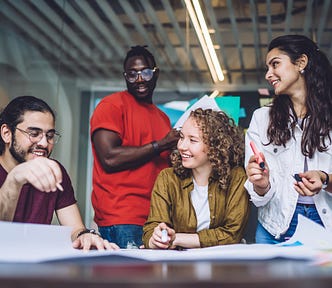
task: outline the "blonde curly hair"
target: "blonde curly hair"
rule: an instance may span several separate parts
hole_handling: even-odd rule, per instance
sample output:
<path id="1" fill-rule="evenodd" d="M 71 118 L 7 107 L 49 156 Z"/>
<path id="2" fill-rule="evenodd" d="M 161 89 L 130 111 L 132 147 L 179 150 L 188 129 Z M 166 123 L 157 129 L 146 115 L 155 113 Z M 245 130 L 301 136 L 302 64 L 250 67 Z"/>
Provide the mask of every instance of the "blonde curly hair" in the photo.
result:
<path id="1" fill-rule="evenodd" d="M 212 171 L 210 178 L 217 180 L 221 189 L 227 189 L 229 182 L 230 172 L 232 168 L 244 165 L 244 132 L 235 124 L 233 119 L 229 117 L 222 111 L 215 111 L 211 109 L 204 109 L 198 108 L 190 113 L 189 117 L 195 121 L 201 131 L 204 144 L 206 144 L 208 149 L 208 158 L 212 166 Z M 192 174 L 191 169 L 183 168 L 181 156 L 176 149 L 171 156 L 171 161 L 176 175 L 183 179 L 191 176 Z"/>

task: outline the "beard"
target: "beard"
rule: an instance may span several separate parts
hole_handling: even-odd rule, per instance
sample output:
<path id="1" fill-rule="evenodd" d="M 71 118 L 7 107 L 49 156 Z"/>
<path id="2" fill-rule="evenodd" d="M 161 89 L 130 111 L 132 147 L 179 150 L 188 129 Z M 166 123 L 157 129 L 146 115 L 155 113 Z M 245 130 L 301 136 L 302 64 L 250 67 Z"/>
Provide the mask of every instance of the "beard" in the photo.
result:
<path id="1" fill-rule="evenodd" d="M 35 148 L 38 148 L 38 145 L 34 144 L 26 151 L 21 148 L 17 143 L 15 136 L 13 134 L 12 141 L 12 142 L 9 148 L 9 151 L 14 159 L 19 163 L 22 163 L 27 161 L 27 155 L 32 152 Z M 50 155 L 48 149 L 43 148 L 39 147 L 39 149 L 42 149 L 46 151 L 47 159 Z"/>
<path id="2" fill-rule="evenodd" d="M 9 151 L 14 159 L 19 163 L 22 163 L 26 161 L 26 155 L 27 153 L 17 145 L 15 137 L 13 137 L 11 146 L 9 147 Z"/>
<path id="3" fill-rule="evenodd" d="M 127 81 L 127 89 L 130 94 L 133 95 L 136 100 L 140 102 L 145 102 L 150 103 L 152 102 L 153 92 L 156 86 L 156 79 L 153 78 L 152 80 L 148 81 L 144 81 L 144 83 L 131 83 Z M 137 90 L 140 85 L 144 85 L 147 90 L 145 92 L 141 93 Z"/>

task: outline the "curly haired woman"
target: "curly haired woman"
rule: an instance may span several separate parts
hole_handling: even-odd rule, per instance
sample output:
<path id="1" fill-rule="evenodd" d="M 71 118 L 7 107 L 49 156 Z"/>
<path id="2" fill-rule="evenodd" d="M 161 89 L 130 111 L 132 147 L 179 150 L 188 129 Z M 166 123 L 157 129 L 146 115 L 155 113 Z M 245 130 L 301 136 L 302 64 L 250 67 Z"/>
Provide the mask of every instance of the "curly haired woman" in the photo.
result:
<path id="1" fill-rule="evenodd" d="M 143 228 L 143 240 L 145 248 L 160 249 L 195 248 L 236 243 L 240 242 L 248 219 L 249 207 L 248 195 L 244 187 L 246 176 L 243 166 L 244 156 L 244 134 L 226 114 L 208 109 L 204 110 L 199 108 L 193 111 L 185 122 L 181 130 L 176 152 L 174 152 L 172 159 L 173 167 L 162 170 L 157 179 L 153 189 L 149 216 Z"/>

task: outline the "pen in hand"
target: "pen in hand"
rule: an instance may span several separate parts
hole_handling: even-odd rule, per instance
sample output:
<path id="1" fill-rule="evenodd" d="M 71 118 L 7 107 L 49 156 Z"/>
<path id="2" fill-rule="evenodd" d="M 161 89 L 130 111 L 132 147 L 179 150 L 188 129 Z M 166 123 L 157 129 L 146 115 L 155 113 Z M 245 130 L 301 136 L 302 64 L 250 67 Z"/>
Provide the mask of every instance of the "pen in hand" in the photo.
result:
<path id="1" fill-rule="evenodd" d="M 265 164 L 260 154 L 253 141 L 250 141 L 250 146 L 255 156 L 258 156 L 257 161 L 257 162 L 262 170 L 265 170 Z"/>
<path id="2" fill-rule="evenodd" d="M 65 191 L 64 190 L 61 184 L 60 183 L 56 183 L 56 187 L 61 191 Z"/>
<path id="3" fill-rule="evenodd" d="M 302 178 L 298 175 L 300 174 L 296 174 L 292 175 L 294 179 L 298 182 L 302 182 Z"/>
<path id="4" fill-rule="evenodd" d="M 168 233 L 166 229 L 162 229 L 162 234 L 161 241 L 165 243 L 166 241 L 167 243 L 168 237 Z"/>

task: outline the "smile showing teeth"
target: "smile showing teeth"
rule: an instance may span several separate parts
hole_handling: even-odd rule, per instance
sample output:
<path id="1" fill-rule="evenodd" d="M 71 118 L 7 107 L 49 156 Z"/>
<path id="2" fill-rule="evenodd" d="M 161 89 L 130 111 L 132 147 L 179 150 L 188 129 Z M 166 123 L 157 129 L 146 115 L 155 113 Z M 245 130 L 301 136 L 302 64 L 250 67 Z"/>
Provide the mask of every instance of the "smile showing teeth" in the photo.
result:
<path id="1" fill-rule="evenodd" d="M 44 156 L 45 153 L 43 152 L 38 152 L 34 151 L 33 154 L 37 156 Z"/>
<path id="2" fill-rule="evenodd" d="M 191 158 L 192 156 L 185 154 L 181 154 L 181 157 L 184 158 Z"/>
<path id="3" fill-rule="evenodd" d="M 144 92 L 148 89 L 144 86 L 140 86 L 136 89 L 140 92 Z"/>
<path id="4" fill-rule="evenodd" d="M 271 82 L 272 87 L 273 86 L 279 82 L 279 80 L 275 80 Z"/>

